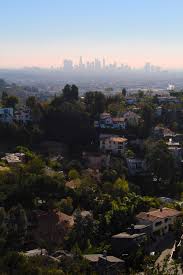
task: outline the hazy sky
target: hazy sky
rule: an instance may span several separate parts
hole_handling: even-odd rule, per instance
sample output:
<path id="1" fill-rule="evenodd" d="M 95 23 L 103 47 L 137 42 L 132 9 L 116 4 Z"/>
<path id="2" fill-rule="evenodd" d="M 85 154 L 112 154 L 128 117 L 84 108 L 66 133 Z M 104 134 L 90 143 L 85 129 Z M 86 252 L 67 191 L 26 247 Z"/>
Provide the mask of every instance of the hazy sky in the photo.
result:
<path id="1" fill-rule="evenodd" d="M 119 63 L 127 63 L 130 65 L 141 66 L 147 61 L 165 67 L 183 68 L 183 0 L 0 0 L 0 67 L 41 66 L 57 66 L 61 65 L 64 58 L 71 58 L 77 62 L 81 54 L 84 60 L 90 60 L 95 57 L 101 58 L 105 57 L 108 62 L 115 60 Z"/>

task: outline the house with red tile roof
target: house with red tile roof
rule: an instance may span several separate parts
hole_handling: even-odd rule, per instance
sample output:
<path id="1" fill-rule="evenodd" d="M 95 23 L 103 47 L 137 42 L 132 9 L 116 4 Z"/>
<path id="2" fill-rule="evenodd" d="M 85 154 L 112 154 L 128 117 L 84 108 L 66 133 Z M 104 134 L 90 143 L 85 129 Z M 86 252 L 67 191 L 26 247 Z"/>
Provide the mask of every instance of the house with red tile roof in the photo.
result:
<path id="1" fill-rule="evenodd" d="M 109 136 L 111 137 L 101 138 L 100 139 L 100 150 L 103 152 L 110 152 L 114 154 L 123 154 L 127 145 L 127 141 L 128 141 L 126 138 L 118 136 Z"/>
<path id="2" fill-rule="evenodd" d="M 141 212 L 136 216 L 136 220 L 137 218 L 139 224 L 147 224 L 151 225 L 152 231 L 153 233 L 157 234 L 162 235 L 166 233 L 174 228 L 174 225 L 177 219 L 182 217 L 182 212 L 175 209 L 167 208 L 162 208 L 158 209 L 154 209 L 148 212 Z"/>

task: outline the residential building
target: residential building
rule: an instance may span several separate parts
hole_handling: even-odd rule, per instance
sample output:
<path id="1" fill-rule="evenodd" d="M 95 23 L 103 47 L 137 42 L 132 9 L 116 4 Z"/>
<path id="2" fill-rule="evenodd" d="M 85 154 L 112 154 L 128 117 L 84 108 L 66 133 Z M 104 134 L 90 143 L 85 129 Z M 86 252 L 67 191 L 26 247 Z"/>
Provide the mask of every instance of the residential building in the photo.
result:
<path id="1" fill-rule="evenodd" d="M 13 112 L 13 108 L 0 108 L 0 121 L 4 123 L 12 123 L 13 121 L 13 116 L 14 116 Z"/>
<path id="2" fill-rule="evenodd" d="M 144 244 L 147 239 L 147 237 L 146 233 L 136 233 L 132 231 L 130 232 L 123 232 L 119 234 L 112 236 L 111 242 L 112 246 L 112 251 L 115 256 L 121 256 L 124 254 L 128 254 L 128 255 L 133 251 L 137 250 L 139 246 L 139 245 Z"/>
<path id="3" fill-rule="evenodd" d="M 129 97 L 125 98 L 125 101 L 127 105 L 133 105 L 137 103 L 137 98 L 133 97 Z"/>
<path id="4" fill-rule="evenodd" d="M 177 97 L 171 96 L 161 96 L 157 97 L 157 99 L 159 104 L 172 103 L 176 103 L 176 104 L 180 103 L 180 101 Z"/>
<path id="5" fill-rule="evenodd" d="M 101 139 L 100 140 L 100 150 L 104 152 L 110 152 L 114 154 L 123 154 L 127 145 L 127 139 L 122 137 L 116 136 L 112 137 L 109 137 Z"/>
<path id="6" fill-rule="evenodd" d="M 105 251 L 103 254 L 94 254 L 84 255 L 83 257 L 89 262 L 92 267 L 93 271 L 97 272 L 97 274 L 104 274 L 104 271 L 106 275 L 107 274 L 115 275 L 122 271 L 125 267 L 125 262 L 122 260 L 116 257 L 112 256 L 107 256 Z"/>
<path id="7" fill-rule="evenodd" d="M 128 169 L 130 175 L 135 176 L 135 175 L 143 173 L 146 169 L 145 161 L 141 159 L 133 158 L 127 158 L 126 161 Z"/>
<path id="8" fill-rule="evenodd" d="M 112 128 L 115 129 L 121 129 L 125 130 L 126 128 L 126 122 L 125 118 L 121 117 L 115 117 L 117 118 L 112 118 Z"/>
<path id="9" fill-rule="evenodd" d="M 37 249 L 30 250 L 25 252 L 24 255 L 28 257 L 43 256 L 48 255 L 48 253 L 46 249 L 41 249 L 37 248 Z"/>
<path id="10" fill-rule="evenodd" d="M 14 116 L 15 121 L 16 121 L 23 124 L 27 124 L 27 123 L 32 121 L 31 110 L 28 108 L 20 108 L 19 110 L 15 111 Z"/>
<path id="11" fill-rule="evenodd" d="M 5 161 L 7 164 L 12 165 L 19 164 L 25 161 L 25 154 L 23 153 L 6 153 L 4 157 L 1 158 L 1 160 Z"/>
<path id="12" fill-rule="evenodd" d="M 112 118 L 110 114 L 111 113 L 104 113 L 100 114 L 100 123 L 99 121 L 101 128 L 106 128 L 106 126 L 111 126 L 113 122 L 112 123 Z"/>
<path id="13" fill-rule="evenodd" d="M 154 137 L 158 138 L 159 140 L 160 138 L 167 139 L 171 138 L 176 134 L 168 128 L 166 128 L 162 126 L 157 126 L 153 129 L 153 133 Z"/>
<path id="14" fill-rule="evenodd" d="M 125 118 L 121 117 L 113 117 L 108 113 L 102 113 L 100 116 L 100 117 L 99 121 L 95 121 L 94 123 L 94 127 L 98 128 L 99 127 L 104 129 L 108 128 L 109 129 L 124 129 L 122 130 L 126 129 L 126 122 Z"/>
<path id="15" fill-rule="evenodd" d="M 166 143 L 168 147 L 168 149 L 176 160 L 179 161 L 183 160 L 182 159 L 182 147 L 181 147 L 179 142 L 172 142 L 174 141 L 170 138 L 168 142 L 166 142 Z"/>
<path id="16" fill-rule="evenodd" d="M 162 108 L 163 107 L 159 106 L 155 109 L 155 115 L 156 117 L 160 117 L 162 114 Z"/>
<path id="17" fill-rule="evenodd" d="M 136 218 L 139 224 L 146 224 L 151 225 L 153 234 L 163 235 L 164 234 L 173 229 L 175 224 L 176 220 L 182 216 L 182 213 L 179 211 L 174 209 L 168 208 L 159 208 L 161 209 L 157 209 L 147 212 L 142 212 L 137 215 Z"/>

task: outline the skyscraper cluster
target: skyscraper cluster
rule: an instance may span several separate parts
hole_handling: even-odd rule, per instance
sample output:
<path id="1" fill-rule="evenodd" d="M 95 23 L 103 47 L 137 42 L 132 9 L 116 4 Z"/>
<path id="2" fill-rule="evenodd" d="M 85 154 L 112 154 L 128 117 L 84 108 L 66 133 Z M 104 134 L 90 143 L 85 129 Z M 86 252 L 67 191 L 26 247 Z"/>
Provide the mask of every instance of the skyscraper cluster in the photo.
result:
<path id="1" fill-rule="evenodd" d="M 120 65 L 115 62 L 111 63 L 107 63 L 104 57 L 102 60 L 96 58 L 92 61 L 84 63 L 82 57 L 79 58 L 79 62 L 78 64 L 74 64 L 74 62 L 70 59 L 66 59 L 63 61 L 63 65 L 62 70 L 65 72 L 80 71 L 78 72 L 91 71 L 97 72 L 104 71 L 122 71 L 127 72 L 136 70 L 140 70 L 146 72 L 146 73 L 155 72 L 160 72 L 161 70 L 161 68 L 157 66 L 151 65 L 150 63 L 146 63 L 144 67 L 143 68 L 135 69 L 125 64 L 120 64 Z"/>

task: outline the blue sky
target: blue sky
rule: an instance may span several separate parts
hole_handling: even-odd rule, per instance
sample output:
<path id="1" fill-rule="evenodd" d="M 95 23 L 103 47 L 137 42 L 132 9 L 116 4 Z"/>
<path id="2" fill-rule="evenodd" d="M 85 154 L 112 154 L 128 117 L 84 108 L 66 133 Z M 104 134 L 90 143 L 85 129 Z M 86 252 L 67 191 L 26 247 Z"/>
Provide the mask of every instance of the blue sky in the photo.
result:
<path id="1" fill-rule="evenodd" d="M 36 65 L 41 66 L 61 65 L 64 58 L 72 58 L 76 63 L 81 54 L 84 60 L 90 60 L 95 57 L 104 58 L 110 62 L 115 59 L 118 63 L 128 63 L 135 66 L 142 66 L 145 61 L 149 61 L 155 64 L 165 67 L 183 68 L 183 18 L 182 14 L 183 10 L 183 0 L 0 0 L 1 7 L 0 12 L 0 67 L 9 67 L 32 66 Z"/>

